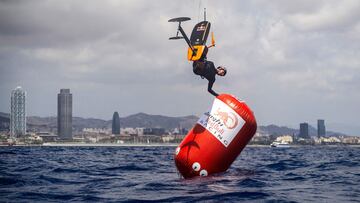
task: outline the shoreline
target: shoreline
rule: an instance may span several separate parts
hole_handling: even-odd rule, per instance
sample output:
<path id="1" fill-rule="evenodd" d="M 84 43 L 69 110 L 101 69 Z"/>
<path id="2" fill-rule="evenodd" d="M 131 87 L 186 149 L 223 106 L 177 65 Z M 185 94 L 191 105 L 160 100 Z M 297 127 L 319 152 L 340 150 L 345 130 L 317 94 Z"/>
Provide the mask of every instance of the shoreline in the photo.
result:
<path id="1" fill-rule="evenodd" d="M 120 144 L 112 143 L 46 143 L 42 144 L 24 144 L 8 145 L 0 144 L 0 147 L 176 147 L 181 143 L 124 143 Z M 290 145 L 288 148 L 309 147 L 307 146 L 316 147 L 322 146 L 331 147 L 360 147 L 360 145 Z M 266 148 L 270 148 L 270 145 L 248 145 L 245 147 L 255 147 Z M 276 148 L 280 148 L 282 147 L 278 147 Z"/>
<path id="2" fill-rule="evenodd" d="M 173 144 L 153 143 L 149 144 L 145 143 L 126 143 L 122 144 L 110 143 L 46 143 L 42 144 L 19 144 L 10 146 L 8 145 L 0 145 L 0 147 L 159 147 L 164 146 L 175 147 L 179 145 L 177 144 Z"/>

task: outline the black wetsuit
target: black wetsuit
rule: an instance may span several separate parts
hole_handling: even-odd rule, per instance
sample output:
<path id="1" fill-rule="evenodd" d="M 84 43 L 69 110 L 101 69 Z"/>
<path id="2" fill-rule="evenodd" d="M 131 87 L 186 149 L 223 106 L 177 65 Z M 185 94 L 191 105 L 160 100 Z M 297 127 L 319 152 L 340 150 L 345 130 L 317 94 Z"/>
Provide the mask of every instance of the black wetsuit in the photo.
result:
<path id="1" fill-rule="evenodd" d="M 203 78 L 205 78 L 209 81 L 208 84 L 208 92 L 216 97 L 219 95 L 214 91 L 212 89 L 213 85 L 215 81 L 215 77 L 217 73 L 217 71 L 215 67 L 213 62 L 204 60 L 202 61 L 198 60 L 200 61 L 195 61 L 193 64 L 193 72 L 198 75 L 199 75 Z"/>

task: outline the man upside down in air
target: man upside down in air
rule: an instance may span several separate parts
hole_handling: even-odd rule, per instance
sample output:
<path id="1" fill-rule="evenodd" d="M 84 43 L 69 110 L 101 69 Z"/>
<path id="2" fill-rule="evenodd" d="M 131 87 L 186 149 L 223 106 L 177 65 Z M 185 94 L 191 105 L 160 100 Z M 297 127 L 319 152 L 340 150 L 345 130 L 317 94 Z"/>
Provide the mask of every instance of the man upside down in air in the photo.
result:
<path id="1" fill-rule="evenodd" d="M 215 76 L 217 75 L 221 76 L 225 76 L 227 72 L 226 68 L 222 66 L 215 68 L 214 63 L 211 61 L 207 61 L 206 59 L 207 49 L 206 49 L 203 54 L 203 56 L 202 58 L 198 60 L 193 62 L 193 71 L 196 75 L 200 75 L 202 78 L 206 78 L 208 81 L 208 92 L 217 97 L 219 94 L 216 93 L 212 88 L 215 81 Z"/>

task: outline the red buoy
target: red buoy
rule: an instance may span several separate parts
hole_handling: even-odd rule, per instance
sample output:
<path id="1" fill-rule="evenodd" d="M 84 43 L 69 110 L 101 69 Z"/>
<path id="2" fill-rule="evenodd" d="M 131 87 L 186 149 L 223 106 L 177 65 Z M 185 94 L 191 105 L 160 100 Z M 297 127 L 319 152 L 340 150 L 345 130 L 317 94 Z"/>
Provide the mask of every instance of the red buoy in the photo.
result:
<path id="1" fill-rule="evenodd" d="M 255 134 L 257 127 L 256 121 L 252 111 L 245 103 L 244 101 L 239 100 L 228 94 L 222 94 L 215 98 L 212 107 L 209 112 L 204 113 L 192 129 L 182 141 L 175 151 L 175 163 L 177 168 L 184 178 L 190 178 L 196 176 L 206 176 L 210 174 L 222 172 L 226 171 Z"/>

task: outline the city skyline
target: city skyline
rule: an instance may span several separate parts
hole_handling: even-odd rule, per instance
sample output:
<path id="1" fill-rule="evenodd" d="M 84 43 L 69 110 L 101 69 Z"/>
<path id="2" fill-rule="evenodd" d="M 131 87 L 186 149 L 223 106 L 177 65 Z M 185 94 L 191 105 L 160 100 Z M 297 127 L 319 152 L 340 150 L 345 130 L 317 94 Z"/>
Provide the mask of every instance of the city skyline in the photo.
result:
<path id="1" fill-rule="evenodd" d="M 68 121 L 73 119 L 72 113 L 73 109 L 72 108 L 72 94 L 70 93 L 70 89 L 60 89 L 60 94 L 58 94 L 58 115 L 56 116 L 58 120 L 58 132 L 63 131 L 70 131 L 61 136 L 59 132 L 60 137 L 72 137 L 71 128 L 69 130 L 67 126 L 73 126 Z M 120 119 L 119 112 L 115 111 L 112 118 L 112 134 L 118 133 L 120 128 Z M 326 136 L 325 119 L 317 119 L 317 137 Z M 300 123 L 299 132 L 300 137 L 309 137 L 309 125 L 306 121 L 302 123 Z M 26 92 L 22 90 L 21 86 L 19 86 L 12 91 L 11 102 L 11 106 L 13 106 L 13 97 L 15 91 L 15 93 L 20 91 L 21 95 L 25 95 L 23 97 L 24 101 L 26 96 Z M 337 133 L 345 133 L 343 132 L 337 131 Z M 25 101 L 21 102 L 25 105 Z M 70 105 L 70 109 L 69 107 L 63 108 Z M 63 122 L 60 121 L 62 117 Z M 25 126 L 25 133 L 26 131 L 26 124 Z M 291 125 L 286 127 L 292 127 Z M 354 135 L 359 135 L 357 134 L 351 134 Z M 24 107 L 24 112 L 26 113 Z M 306 135 L 304 136 L 304 131 Z M 26 122 L 26 115 L 25 119 Z M 11 132 L 11 126 L 10 129 Z"/>
<path id="2" fill-rule="evenodd" d="M 108 118 L 117 108 L 122 116 L 141 112 L 174 116 L 199 115 L 208 110 L 213 98 L 206 92 L 206 82 L 193 75 L 190 63 L 186 61 L 186 47 L 183 42 L 170 42 L 166 39 L 175 34 L 175 26 L 166 21 L 171 18 L 181 16 L 190 16 L 192 20 L 183 24 L 186 34 L 190 32 L 194 24 L 202 18 L 202 9 L 192 1 L 176 2 L 158 1 L 154 2 L 142 1 L 106 1 L 102 3 L 77 1 L 51 1 L 45 4 L 41 1 L 2 1 L 0 5 L 1 16 L 0 21 L 0 95 L 7 95 L 18 85 L 25 86 L 29 94 L 27 104 L 29 115 L 43 116 L 56 115 L 56 102 L 52 99 L 58 90 L 64 86 L 69 87 L 78 98 L 73 104 L 75 116 L 102 118 Z M 212 24 L 217 46 L 209 51 L 208 57 L 217 65 L 223 65 L 229 69 L 226 78 L 218 78 L 213 90 L 232 94 L 246 101 L 252 108 L 259 124 L 277 124 L 293 127 L 304 121 L 311 121 L 316 124 L 316 118 L 325 118 L 330 129 L 355 134 L 360 132 L 356 112 L 360 112 L 360 95 L 356 93 L 360 86 L 359 66 L 360 62 L 359 44 L 360 28 L 359 1 L 330 1 L 293 1 L 289 2 L 279 1 L 270 2 L 262 1 L 230 1 L 226 4 L 215 1 L 204 1 L 201 7 L 207 7 L 208 19 Z M 0 112 L 9 112 L 9 103 L 7 98 L 3 96 L 0 100 Z"/>
<path id="3" fill-rule="evenodd" d="M 58 104 L 57 127 L 57 133 L 61 139 L 66 140 L 72 139 L 72 118 L 72 94 L 70 93 L 70 89 L 60 89 L 60 93 L 58 95 Z M 25 98 L 26 92 L 22 90 L 23 89 L 19 86 L 12 91 L 11 100 L 12 112 L 10 116 L 11 120 L 10 125 L 10 135 L 14 136 L 14 122 L 15 118 L 17 118 L 17 122 L 20 119 L 16 117 L 21 117 L 25 121 L 22 123 L 26 123 Z M 112 119 L 111 131 L 113 135 L 120 135 L 120 119 L 119 114 L 116 110 L 113 114 Z M 310 138 L 309 127 L 308 123 L 305 122 L 300 124 L 299 132 L 298 136 L 306 139 Z M 317 119 L 317 136 L 318 138 L 326 135 L 325 120 L 323 119 Z M 19 135 L 24 135 L 27 133 L 25 124 L 18 124 L 18 126 L 25 126 L 23 132 Z M 340 133 L 339 131 L 334 133 Z"/>

